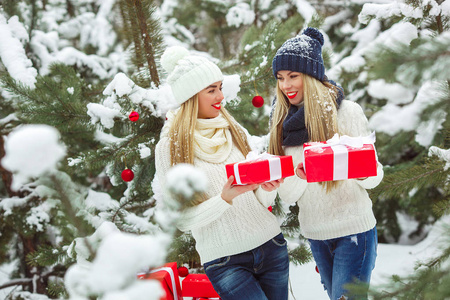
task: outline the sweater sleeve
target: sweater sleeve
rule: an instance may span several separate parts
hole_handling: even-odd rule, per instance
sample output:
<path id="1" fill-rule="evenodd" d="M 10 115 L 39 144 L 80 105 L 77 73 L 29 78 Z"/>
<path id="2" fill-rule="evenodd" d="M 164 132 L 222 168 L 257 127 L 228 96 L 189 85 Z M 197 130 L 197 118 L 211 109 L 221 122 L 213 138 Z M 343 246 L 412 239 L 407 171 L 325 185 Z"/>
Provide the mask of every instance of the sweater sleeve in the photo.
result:
<path id="1" fill-rule="evenodd" d="M 217 195 L 195 206 L 187 208 L 180 212 L 180 216 L 177 222 L 177 227 L 182 231 L 186 231 L 198 228 L 209 224 L 219 218 L 231 205 L 222 199 L 220 195 Z M 158 143 L 155 150 L 155 159 L 156 171 L 163 195 L 162 199 L 167 198 L 166 185 L 166 175 L 171 166 L 170 159 L 170 146 L 168 137 L 163 137 Z"/>
<path id="2" fill-rule="evenodd" d="M 260 187 L 255 191 L 255 195 L 260 203 L 265 207 L 267 207 L 271 206 L 274 202 L 275 198 L 276 198 L 277 190 L 271 191 L 273 192 L 267 192 Z"/>
<path id="3" fill-rule="evenodd" d="M 295 175 L 284 179 L 284 183 L 282 183 L 278 190 L 278 193 L 280 197 L 285 203 L 290 204 L 291 204 L 299 200 L 302 196 L 307 186 L 307 181 L 299 178 Z"/>
<path id="4" fill-rule="evenodd" d="M 341 133 L 347 135 L 356 137 L 361 136 L 366 136 L 370 134 L 370 130 L 368 125 L 368 121 L 360 105 L 355 102 L 344 100 L 341 107 L 341 110 L 338 117 L 339 126 Z M 377 176 L 369 177 L 363 180 L 355 180 L 359 185 L 365 189 L 371 189 L 376 187 L 380 183 L 384 176 L 384 173 L 382 164 L 378 162 L 377 169 Z"/>
<path id="5" fill-rule="evenodd" d="M 284 179 L 284 183 L 282 183 L 278 190 L 278 193 L 282 201 L 286 202 L 287 204 L 291 204 L 299 200 L 302 196 L 307 186 L 307 181 L 299 178 L 297 175 L 294 175 Z M 293 159 L 293 166 L 295 170 L 299 163 L 303 161 L 303 146 L 295 146 L 293 147 L 285 147 L 285 155 L 291 155 Z"/>
<path id="6" fill-rule="evenodd" d="M 205 201 L 198 205 L 183 210 L 179 219 L 177 223 L 177 227 L 182 231 L 186 231 L 196 229 L 207 225 L 218 219 L 227 209 L 232 206 L 222 199 L 220 195 L 217 195 Z"/>

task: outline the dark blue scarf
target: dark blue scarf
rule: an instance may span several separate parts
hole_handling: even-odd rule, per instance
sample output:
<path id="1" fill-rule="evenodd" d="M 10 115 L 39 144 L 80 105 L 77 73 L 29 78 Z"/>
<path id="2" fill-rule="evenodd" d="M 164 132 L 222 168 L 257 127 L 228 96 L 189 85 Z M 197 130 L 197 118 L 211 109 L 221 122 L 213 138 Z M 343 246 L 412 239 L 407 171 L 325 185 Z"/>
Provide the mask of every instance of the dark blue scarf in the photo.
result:
<path id="1" fill-rule="evenodd" d="M 304 107 L 298 107 L 294 105 L 290 105 L 288 113 L 283 123 L 283 139 L 282 146 L 297 146 L 309 141 L 308 131 L 305 124 Z M 338 86 L 338 97 L 336 98 L 337 108 L 339 108 L 344 96 L 342 88 Z M 329 82 L 336 86 L 338 85 L 333 81 L 329 79 Z"/>

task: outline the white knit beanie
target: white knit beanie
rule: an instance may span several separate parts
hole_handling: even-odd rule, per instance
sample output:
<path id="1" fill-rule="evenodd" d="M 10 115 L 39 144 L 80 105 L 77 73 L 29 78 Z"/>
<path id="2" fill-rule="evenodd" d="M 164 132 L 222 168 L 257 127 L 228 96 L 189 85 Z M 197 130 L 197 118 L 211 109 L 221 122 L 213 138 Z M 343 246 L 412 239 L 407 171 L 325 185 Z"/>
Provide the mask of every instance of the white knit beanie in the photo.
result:
<path id="1" fill-rule="evenodd" d="M 161 65 L 169 74 L 167 78 L 168 85 L 170 85 L 178 105 L 180 105 L 199 92 L 213 83 L 219 81 L 223 81 L 224 77 L 220 69 L 212 62 L 205 58 L 200 56 L 190 55 L 188 50 L 179 46 L 174 46 L 166 49 L 166 50 L 161 57 Z"/>

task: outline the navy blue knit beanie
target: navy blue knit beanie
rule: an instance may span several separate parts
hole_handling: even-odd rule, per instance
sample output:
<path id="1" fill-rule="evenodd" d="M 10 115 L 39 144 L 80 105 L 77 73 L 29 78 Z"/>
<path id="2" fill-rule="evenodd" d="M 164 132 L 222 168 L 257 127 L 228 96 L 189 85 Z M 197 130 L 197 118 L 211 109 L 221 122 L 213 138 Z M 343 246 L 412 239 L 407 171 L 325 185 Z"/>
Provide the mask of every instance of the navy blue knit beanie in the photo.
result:
<path id="1" fill-rule="evenodd" d="M 303 73 L 311 76 L 321 81 L 323 81 L 325 74 L 325 70 L 322 55 L 322 47 L 324 43 L 324 39 L 322 34 L 317 28 L 307 27 L 302 33 L 302 34 L 287 40 L 278 50 L 272 62 L 273 73 L 276 78 L 277 71 L 286 70 Z"/>

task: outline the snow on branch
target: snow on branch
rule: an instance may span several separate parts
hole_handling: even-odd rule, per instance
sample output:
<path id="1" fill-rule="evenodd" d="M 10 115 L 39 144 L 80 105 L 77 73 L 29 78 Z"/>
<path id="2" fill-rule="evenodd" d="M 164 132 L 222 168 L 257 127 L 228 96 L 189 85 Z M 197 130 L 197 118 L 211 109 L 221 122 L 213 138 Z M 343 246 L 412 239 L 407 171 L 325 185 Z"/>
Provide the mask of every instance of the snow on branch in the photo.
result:
<path id="1" fill-rule="evenodd" d="M 99 235 L 96 239 L 101 238 L 95 258 L 92 262 L 78 259 L 80 253 L 77 252 L 77 264 L 71 266 L 67 272 L 65 278 L 65 285 L 72 299 L 86 299 L 92 296 L 102 296 L 102 299 L 143 299 L 141 295 L 146 295 L 147 299 L 159 299 L 161 295 L 159 282 L 150 280 L 140 281 L 137 280 L 137 273 L 148 270 L 151 267 L 159 266 L 163 263 L 170 240 L 167 235 L 161 234 L 153 236 L 149 235 L 138 235 L 119 232 L 112 223 L 105 222 L 102 227 L 108 228 L 99 228 L 95 234 L 89 238 L 94 238 L 94 235 Z M 104 231 L 100 235 L 99 231 Z"/>
<path id="2" fill-rule="evenodd" d="M 435 135 L 438 131 L 445 117 L 441 116 L 436 119 L 437 124 L 430 124 L 434 126 L 423 127 L 424 125 L 420 118 L 421 112 L 429 106 L 439 102 L 439 82 L 431 81 L 422 85 L 413 101 L 405 105 L 390 101 L 372 116 L 369 121 L 369 126 L 372 128 L 376 128 L 378 132 L 383 132 L 391 136 L 395 135 L 402 131 L 417 131 L 416 140 L 418 143 L 424 146 L 429 146 Z"/>
<path id="3" fill-rule="evenodd" d="M 31 178 L 40 176 L 45 173 L 55 171 L 58 163 L 66 154 L 66 146 L 60 142 L 59 132 L 53 127 L 46 125 L 25 125 L 12 131 L 7 138 L 5 145 L 6 154 L 2 161 L 3 166 L 14 174 L 12 188 L 17 190 Z"/>
<path id="4" fill-rule="evenodd" d="M 226 16 L 227 23 L 229 27 L 233 26 L 238 27 L 242 25 L 248 25 L 252 24 L 255 19 L 255 13 L 252 9 L 248 3 L 237 3 L 235 6 L 231 7 Z"/>
<path id="5" fill-rule="evenodd" d="M 36 81 L 37 71 L 32 65 L 31 61 L 27 56 L 20 40 L 28 40 L 25 28 L 19 21 L 17 16 L 12 16 L 8 22 L 3 15 L 0 15 L 0 34 L 1 38 L 0 47 L 0 58 L 11 76 L 11 77 L 34 90 Z"/>
<path id="6" fill-rule="evenodd" d="M 368 3 L 364 4 L 361 12 L 358 17 L 359 22 L 363 24 L 367 24 L 372 18 L 381 19 L 388 19 L 394 16 L 403 16 L 418 19 L 423 17 L 423 11 L 421 7 L 416 7 L 395 1 L 395 2 L 387 4 L 380 4 Z"/>
<path id="7" fill-rule="evenodd" d="M 446 162 L 446 164 L 444 168 L 444 171 L 447 171 L 450 167 L 450 149 L 442 149 L 438 147 L 434 146 L 433 146 L 429 148 L 428 156 L 436 156 L 441 160 L 445 162 Z"/>

